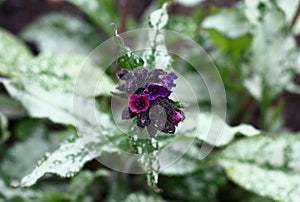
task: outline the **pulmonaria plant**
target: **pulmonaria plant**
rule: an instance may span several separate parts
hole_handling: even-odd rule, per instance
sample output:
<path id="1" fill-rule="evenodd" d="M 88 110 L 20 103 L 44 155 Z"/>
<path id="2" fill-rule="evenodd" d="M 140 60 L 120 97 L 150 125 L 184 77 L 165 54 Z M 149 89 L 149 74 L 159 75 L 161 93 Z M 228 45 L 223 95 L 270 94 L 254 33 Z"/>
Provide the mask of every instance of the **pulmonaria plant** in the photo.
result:
<path id="1" fill-rule="evenodd" d="M 158 131 L 165 133 L 171 134 L 175 133 L 176 128 L 180 122 L 184 120 L 185 116 L 182 110 L 178 109 L 178 103 L 169 98 L 172 92 L 171 89 L 177 85 L 173 82 L 179 77 L 173 72 L 169 73 L 161 69 L 148 70 L 144 67 L 140 67 L 132 71 L 123 69 L 118 71 L 117 75 L 120 80 L 123 81 L 120 85 L 115 88 L 125 93 L 128 97 L 128 107 L 125 108 L 122 113 L 122 119 L 125 120 L 136 118 L 136 125 L 142 130 L 146 127 L 150 137 L 154 138 Z"/>

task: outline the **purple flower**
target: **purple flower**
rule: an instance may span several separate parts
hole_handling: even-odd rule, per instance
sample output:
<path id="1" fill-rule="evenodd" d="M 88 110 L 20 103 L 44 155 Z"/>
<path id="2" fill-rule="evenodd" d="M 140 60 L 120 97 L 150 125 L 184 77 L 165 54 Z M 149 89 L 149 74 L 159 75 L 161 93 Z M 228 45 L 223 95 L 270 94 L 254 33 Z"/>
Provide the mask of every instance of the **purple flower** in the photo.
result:
<path id="1" fill-rule="evenodd" d="M 145 88 L 150 82 L 158 83 L 162 82 L 161 81 L 160 77 L 168 73 L 161 69 L 159 69 L 149 70 L 143 67 L 139 67 L 133 71 L 129 71 L 124 69 L 118 71 L 117 73 L 117 77 L 121 80 L 122 80 L 126 82 L 120 84 L 117 88 L 118 90 L 131 94 L 141 88 Z"/>
<path id="2" fill-rule="evenodd" d="M 148 96 L 142 95 L 133 94 L 128 97 L 128 101 L 129 107 L 132 112 L 137 113 L 143 112 L 147 110 L 149 108 L 150 104 Z"/>
<path id="3" fill-rule="evenodd" d="M 173 72 L 168 73 L 161 69 L 148 70 L 146 67 L 140 67 L 132 71 L 122 69 L 124 70 L 117 71 L 117 76 L 122 82 L 119 86 L 115 87 L 119 90 L 124 92 L 123 95 L 128 96 L 128 107 L 125 108 L 122 113 L 122 119 L 125 120 L 136 118 L 136 124 L 142 131 L 145 127 L 148 133 L 151 138 L 155 137 L 158 131 L 165 133 L 171 134 L 175 133 L 176 128 L 180 122 L 182 122 L 185 118 L 184 113 L 176 107 L 176 103 L 169 98 L 172 88 L 176 86 L 174 80 L 178 78 L 176 74 Z"/>
<path id="4" fill-rule="evenodd" d="M 174 79 L 175 80 L 179 77 L 173 72 L 168 73 L 163 75 L 161 75 L 158 77 L 162 80 L 161 81 L 165 87 L 169 90 L 170 90 L 177 85 L 174 83 Z"/>
<path id="5" fill-rule="evenodd" d="M 184 113 L 180 110 L 176 108 L 175 109 L 174 114 L 173 112 L 170 116 L 169 114 L 169 119 L 173 125 L 174 124 L 176 126 L 178 126 L 178 123 L 184 120 L 185 118 Z"/>
<path id="6" fill-rule="evenodd" d="M 158 99 L 155 103 L 157 105 L 159 105 L 164 108 L 167 115 L 167 120 L 173 124 L 173 125 L 178 126 L 178 123 L 184 120 L 185 118 L 184 113 L 179 109 L 169 103 Z"/>
<path id="7" fill-rule="evenodd" d="M 145 90 L 143 92 L 144 94 L 149 96 L 149 100 L 154 100 L 159 97 L 163 97 L 164 98 L 169 96 L 171 92 L 166 88 L 163 85 L 154 83 L 150 82 L 152 83 L 149 83 Z"/>

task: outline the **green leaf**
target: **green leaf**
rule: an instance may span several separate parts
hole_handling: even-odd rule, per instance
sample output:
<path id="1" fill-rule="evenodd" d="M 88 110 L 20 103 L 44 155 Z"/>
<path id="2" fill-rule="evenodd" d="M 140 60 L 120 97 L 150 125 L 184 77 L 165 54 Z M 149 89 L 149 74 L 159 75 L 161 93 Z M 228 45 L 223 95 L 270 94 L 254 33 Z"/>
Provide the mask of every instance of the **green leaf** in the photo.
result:
<path id="1" fill-rule="evenodd" d="M 273 137 L 262 136 L 241 140 L 230 145 L 222 151 L 218 158 L 218 162 L 224 167 L 228 176 L 235 182 L 246 189 L 263 196 L 272 198 L 272 199 L 280 201 L 295 202 L 299 201 L 300 197 L 300 158 L 299 154 L 300 144 L 300 138 L 299 134 L 294 135 L 290 134 L 291 135 L 284 135 Z"/>
<path id="2" fill-rule="evenodd" d="M 177 3 L 181 4 L 185 6 L 192 7 L 196 5 L 201 3 L 202 2 L 206 1 L 204 0 L 175 0 L 175 2 L 179 2 Z"/>
<path id="3" fill-rule="evenodd" d="M 114 87 L 113 83 L 109 77 L 99 68 L 95 66 L 92 62 L 86 61 L 83 56 L 75 55 L 64 55 L 42 54 L 36 58 L 25 63 L 21 65 L 16 66 L 14 70 L 7 69 L 8 73 L 4 76 L 11 76 L 14 78 L 25 82 L 34 83 L 48 90 L 61 90 L 70 93 L 74 92 L 76 81 L 79 78 L 86 81 L 84 87 L 77 88 L 76 93 L 82 95 L 88 96 L 105 95 L 110 95 L 110 91 L 115 88 Z M 102 76 L 98 81 L 103 85 L 98 85 L 94 95 L 94 85 L 95 77 L 99 77 Z M 79 72 L 84 68 L 86 70 L 83 72 Z M 83 66 L 81 65 L 85 62 Z"/>
<path id="4" fill-rule="evenodd" d="M 220 167 L 212 166 L 200 166 L 202 167 L 192 174 L 180 176 L 163 176 L 165 175 L 160 176 L 160 181 L 159 186 L 163 191 L 164 195 L 171 199 L 185 201 L 214 201 L 218 192 L 219 188 L 225 184 L 226 180 L 225 176 L 224 176 Z M 187 170 L 189 165 L 186 165 Z"/>
<path id="5" fill-rule="evenodd" d="M 45 52 L 59 54 L 63 53 L 80 54 L 87 55 L 97 46 L 99 42 L 99 38 L 95 34 L 95 32 L 92 27 L 81 19 L 76 17 L 61 13 L 52 13 L 43 16 L 33 22 L 22 31 L 21 35 L 24 39 L 28 41 L 35 42 L 38 48 L 42 53 Z"/>
<path id="6" fill-rule="evenodd" d="M 76 126 L 80 137 L 75 137 L 76 135 L 61 145 L 59 149 L 50 154 L 48 154 L 40 161 L 35 169 L 28 175 L 23 178 L 19 186 L 31 186 L 46 173 L 54 173 L 63 177 L 70 177 L 79 171 L 86 162 L 91 160 L 96 157 L 100 156 L 103 151 L 115 152 L 114 148 L 109 144 L 105 138 L 100 135 L 102 133 L 107 133 L 114 136 L 115 139 L 119 132 L 115 132 L 116 128 L 110 120 L 109 116 L 98 109 L 94 107 L 94 100 L 81 97 L 77 97 L 72 94 L 63 93 L 62 91 L 48 90 L 35 85 L 29 84 L 22 86 L 22 84 L 7 80 L 2 81 L 9 92 L 15 98 L 20 100 L 31 116 L 39 118 L 48 118 L 54 122 Z M 95 120 L 91 118 L 89 114 L 84 110 L 92 110 L 95 114 Z M 74 98 L 77 101 L 79 105 L 73 105 Z M 78 111 L 74 111 L 74 107 L 78 107 Z M 101 120 L 98 124 L 97 120 Z"/>
<path id="7" fill-rule="evenodd" d="M 32 58 L 32 55 L 28 48 L 18 39 L 14 36 L 8 32 L 2 29 L 0 29 L 0 60 L 1 66 L 0 71 L 0 75 L 6 75 L 10 73 L 12 71 L 14 71 L 16 65 L 25 63 Z"/>
<path id="8" fill-rule="evenodd" d="M 98 123 L 95 122 L 95 120 L 91 120 L 88 114 L 83 111 L 76 111 L 74 107 L 78 107 L 82 110 L 92 110 L 89 108 L 93 107 L 92 109 L 95 114 L 96 118 L 102 121 L 100 124 L 107 129 L 113 126 L 108 115 L 100 111 L 97 106 L 95 109 L 95 104 L 93 99 L 86 98 L 63 92 L 55 90 L 47 90 L 39 86 L 27 83 L 23 84 L 23 83 L 16 82 L 9 80 L 4 80 L 3 83 L 5 87 L 8 91 L 11 96 L 20 101 L 23 105 L 28 111 L 31 116 L 37 118 L 47 118 L 56 123 L 76 126 L 76 123 L 82 123 L 88 126 L 98 128 Z M 76 105 L 72 105 L 74 100 L 76 100 Z"/>
<path id="9" fill-rule="evenodd" d="M 31 190 L 27 190 L 13 189 L 10 187 L 9 188 L 1 178 L 0 180 L 0 200 L 1 202 L 8 201 L 13 201 L 15 198 L 15 200 L 24 202 L 30 200 L 31 198 L 31 200 L 38 196 L 39 195 L 38 193 Z"/>
<path id="10" fill-rule="evenodd" d="M 10 134 L 8 130 L 8 121 L 6 116 L 0 111 L 0 144 L 4 143 L 10 136 Z"/>
<path id="11" fill-rule="evenodd" d="M 138 67 L 140 67 L 144 65 L 144 61 L 142 57 L 138 56 L 136 53 L 132 52 L 129 48 L 124 46 L 125 47 L 121 47 L 121 51 L 117 61 L 118 66 L 122 68 L 132 70 Z"/>
<path id="12" fill-rule="evenodd" d="M 251 42 L 251 36 L 248 34 L 239 36 L 235 38 L 230 38 L 223 35 L 216 30 L 211 28 L 208 32 L 212 41 L 220 50 L 229 55 L 234 64 L 239 64 L 243 51 L 248 48 Z"/>
<path id="13" fill-rule="evenodd" d="M 223 9 L 215 15 L 205 18 L 203 22 L 202 23 L 202 27 L 205 29 L 212 29 L 216 30 L 221 33 L 230 38 L 236 38 L 246 34 L 249 32 L 249 25 L 248 25 L 245 17 L 239 9 L 235 8 L 233 9 Z"/>
<path id="14" fill-rule="evenodd" d="M 161 29 L 165 27 L 168 22 L 169 17 L 167 11 L 167 4 L 164 4 L 161 9 L 158 9 L 151 13 L 150 17 L 149 18 L 149 24 L 151 28 L 157 29 Z"/>
<path id="15" fill-rule="evenodd" d="M 243 8 L 246 16 L 251 26 L 250 32 L 253 34 L 253 39 L 251 47 L 249 49 L 241 66 L 243 71 L 244 81 L 244 85 L 257 100 L 264 100 L 273 98 L 282 92 L 292 80 L 297 69 L 296 65 L 297 47 L 292 35 L 286 31 L 288 26 L 285 22 L 284 15 L 274 2 L 270 1 L 263 2 L 257 1 L 245 1 Z"/>
<path id="16" fill-rule="evenodd" d="M 189 120 L 192 121 L 198 121 L 199 125 L 198 128 L 186 130 L 182 128 L 178 128 L 177 137 L 181 144 L 186 145 L 190 145 L 189 141 L 194 140 L 194 134 L 196 139 L 202 143 L 203 141 L 210 144 L 218 147 L 222 147 L 228 144 L 233 141 L 234 137 L 238 135 L 242 135 L 248 137 L 252 137 L 260 134 L 261 132 L 250 125 L 243 124 L 233 127 L 228 125 L 222 120 L 216 116 L 215 117 L 210 114 L 204 113 L 200 113 L 197 118 Z M 168 175 L 184 175 L 189 174 L 197 170 L 202 163 L 200 156 L 201 152 L 199 148 L 194 145 L 189 148 L 183 155 L 182 150 L 182 146 L 174 144 L 173 146 L 168 146 L 168 155 L 163 156 L 166 158 L 161 158 L 160 161 L 163 164 L 171 159 L 175 157 L 179 158 L 178 160 L 168 167 L 163 169 L 161 173 Z M 217 130 L 214 128 L 218 128 Z"/>
<path id="17" fill-rule="evenodd" d="M 261 132 L 252 126 L 251 125 L 243 124 L 238 125 L 233 127 L 229 125 L 218 117 L 217 116 L 213 116 L 210 114 L 204 113 L 200 113 L 198 120 L 199 125 L 196 138 L 197 138 L 202 141 L 204 141 L 212 145 L 219 147 L 224 146 L 228 144 L 233 140 L 236 135 L 241 134 L 248 137 L 259 135 Z M 190 132 L 180 131 L 182 134 L 186 134 L 188 136 Z M 218 129 L 214 128 L 210 128 L 213 127 L 218 127 Z"/>
<path id="18" fill-rule="evenodd" d="M 188 37 L 193 38 L 196 36 L 198 27 L 194 19 L 190 17 L 182 15 L 171 15 L 171 16 L 167 25 L 166 24 L 166 29 L 174 31 L 179 33 L 183 35 Z"/>
<path id="19" fill-rule="evenodd" d="M 3 202 L 16 202 L 14 201 L 23 202 L 29 202 L 27 201 L 34 202 L 55 202 L 70 201 L 70 198 L 66 195 L 61 193 L 57 193 L 47 192 L 37 190 L 25 189 L 13 189 L 5 184 L 5 183 L 0 177 L 0 201 Z"/>
<path id="20" fill-rule="evenodd" d="M 194 84 L 196 85 L 192 85 L 193 91 L 195 92 L 196 100 L 194 97 L 190 96 L 181 96 L 180 98 L 180 102 L 185 103 L 191 103 L 196 101 L 201 102 L 210 102 L 210 98 L 209 93 L 205 84 L 200 75 L 195 73 L 196 72 L 184 72 L 184 80 L 180 78 L 176 80 L 176 88 L 174 88 L 174 94 L 179 95 L 184 95 L 186 92 L 186 81 L 189 81 L 190 84 Z"/>
<path id="21" fill-rule="evenodd" d="M 52 150 L 54 147 L 71 134 L 70 131 L 51 131 L 40 121 L 31 119 L 32 123 L 29 125 L 23 125 L 24 124 L 28 123 L 29 120 L 20 121 L 21 123 L 17 125 L 19 127 L 22 122 L 22 127 L 22 128 L 27 134 L 26 140 L 23 136 L 23 141 L 19 141 L 7 149 L 6 155 L 3 158 L 1 166 L 1 172 L 11 179 L 11 180 L 20 178 L 32 170 L 37 161 L 47 152 Z M 23 157 L 26 152 L 26 158 Z M 18 166 L 15 166 L 16 162 L 18 163 Z"/>
<path id="22" fill-rule="evenodd" d="M 21 102 L 28 112 L 32 117 L 41 118 L 47 118 L 56 123 L 69 124 L 73 125 L 74 121 L 72 113 L 72 94 L 68 94 L 53 90 L 51 91 L 46 90 L 38 86 L 31 84 L 27 84 L 23 85 L 20 83 L 8 80 L 4 80 L 3 83 L 5 87 L 11 96 Z"/>
<path id="23" fill-rule="evenodd" d="M 7 95 L 5 94 L 0 94 L 0 105 L 1 107 L 0 112 L 4 115 L 9 119 L 13 119 L 23 117 L 25 116 L 25 112 L 24 109 L 21 104 Z"/>
<path id="24" fill-rule="evenodd" d="M 52 173 L 60 176 L 61 177 L 71 177 L 75 175 L 83 166 L 87 162 L 97 157 L 98 156 L 94 156 L 95 152 L 99 156 L 107 147 L 103 147 L 106 143 L 100 138 L 96 135 L 90 135 L 90 140 L 85 142 L 83 145 L 82 139 L 77 137 L 74 134 L 74 137 L 62 143 L 60 147 L 55 151 L 50 154 L 46 154 L 38 163 L 35 169 L 29 174 L 23 178 L 18 186 L 23 187 L 31 186 L 36 183 L 36 181 L 47 173 Z"/>
<path id="25" fill-rule="evenodd" d="M 181 157 L 179 158 L 173 163 L 173 164 L 166 168 L 160 171 L 164 175 L 173 176 L 182 175 L 182 176 L 190 174 L 196 171 L 199 167 L 201 163 L 200 159 L 199 158 L 199 149 L 194 145 L 193 145 L 181 156 L 182 152 L 182 148 L 176 147 L 168 147 L 168 156 L 164 157 L 167 159 L 161 158 L 160 157 L 160 161 L 163 163 L 164 161 L 168 162 L 169 158 L 167 157 L 173 158 L 177 156 Z"/>
<path id="26" fill-rule="evenodd" d="M 137 202 L 135 201 L 151 202 L 155 201 L 157 202 L 161 202 L 165 201 L 163 200 L 158 196 L 148 196 L 142 193 L 133 193 L 129 195 L 124 201 L 125 202 Z"/>
<path id="27" fill-rule="evenodd" d="M 69 194 L 73 201 L 80 201 L 86 194 L 87 196 L 88 191 L 92 185 L 95 180 L 100 177 L 110 176 L 109 175 L 110 173 L 106 170 L 101 169 L 94 172 L 92 172 L 88 170 L 81 171 L 80 173 L 73 178 L 69 188 Z"/>
<path id="28" fill-rule="evenodd" d="M 117 10 L 116 6 L 114 1 L 106 0 L 100 0 L 102 1 L 96 0 L 67 0 L 77 6 L 86 13 L 89 18 L 92 22 L 94 22 L 98 29 L 100 28 L 104 30 L 106 34 L 111 35 L 112 33 L 111 23 L 116 22 L 118 18 L 116 10 Z"/>

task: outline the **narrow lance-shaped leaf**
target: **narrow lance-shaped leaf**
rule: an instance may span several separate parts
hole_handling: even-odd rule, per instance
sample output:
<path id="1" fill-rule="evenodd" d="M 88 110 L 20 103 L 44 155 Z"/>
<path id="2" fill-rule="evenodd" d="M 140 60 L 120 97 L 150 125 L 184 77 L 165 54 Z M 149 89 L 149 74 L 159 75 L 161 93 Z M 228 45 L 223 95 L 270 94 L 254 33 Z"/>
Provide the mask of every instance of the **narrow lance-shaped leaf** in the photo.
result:
<path id="1" fill-rule="evenodd" d="M 262 196 L 268 197 L 278 201 L 295 202 L 300 201 L 300 138 L 299 134 L 294 135 L 288 134 L 290 135 L 284 135 L 273 137 L 262 136 L 241 140 L 230 145 L 221 152 L 217 159 L 220 164 L 224 167 L 228 176 L 235 182 L 246 189 Z"/>
<path id="2" fill-rule="evenodd" d="M 43 177 L 46 173 L 50 173 L 58 175 L 62 177 L 71 177 L 75 175 L 83 167 L 85 163 L 91 160 L 100 156 L 104 152 L 114 153 L 120 151 L 115 146 L 111 145 L 103 135 L 98 132 L 93 128 L 86 126 L 85 130 L 74 136 L 68 140 L 62 143 L 58 149 L 51 153 L 46 154 L 38 163 L 35 169 L 29 174 L 23 178 L 18 186 L 23 187 L 31 186 L 36 183 L 39 178 Z M 112 130 L 109 132 L 108 129 L 104 129 L 103 133 L 109 133 L 116 139 L 123 137 L 119 135 Z"/>
<path id="3" fill-rule="evenodd" d="M 72 138 L 61 145 L 58 150 L 50 154 L 46 154 L 38 163 L 36 168 L 28 175 L 23 178 L 18 186 L 24 187 L 26 186 L 30 186 L 36 183 L 37 180 L 42 177 L 46 173 L 53 173 L 58 175 L 62 177 L 70 177 L 77 173 L 83 166 L 86 162 L 91 160 L 95 157 L 92 156 L 79 138 Z"/>
<path id="4" fill-rule="evenodd" d="M 24 85 L 20 83 L 9 80 L 5 80 L 3 83 L 5 87 L 11 96 L 20 101 L 32 117 L 41 118 L 48 118 L 52 121 L 56 123 L 68 124 L 69 125 L 74 125 L 74 119 L 72 113 L 72 94 L 63 93 L 54 90 L 50 91 L 46 91 L 46 90 L 38 86 L 32 84 L 28 84 Z"/>
<path id="5" fill-rule="evenodd" d="M 84 57 L 77 55 L 62 55 L 58 56 L 51 54 L 43 54 L 34 59 L 30 60 L 23 64 L 18 65 L 12 70 L 6 69 L 9 73 L 5 76 L 12 76 L 14 79 L 36 84 L 48 90 L 60 90 L 69 93 L 73 93 L 76 81 L 80 75 L 80 79 L 85 79 L 85 86 L 81 88 L 77 88 L 76 93 L 81 95 L 90 96 L 105 95 L 109 95 L 111 90 L 114 88 L 113 82 L 111 80 L 101 69 L 92 64 L 92 62 L 86 61 Z M 95 84 L 91 82 L 96 80 L 94 77 L 99 77 L 99 82 L 103 85 L 98 85 L 96 89 L 93 88 Z M 82 69 L 85 69 L 85 72 L 81 72 Z"/>
<path id="6" fill-rule="evenodd" d="M 85 163 L 96 157 L 100 156 L 103 151 L 115 152 L 115 147 L 111 146 L 101 134 L 118 135 L 108 115 L 102 112 L 98 109 L 94 107 L 93 99 L 89 99 L 77 96 L 75 95 L 76 105 L 73 105 L 74 95 L 52 90 L 46 90 L 41 87 L 27 83 L 23 87 L 22 83 L 18 83 L 8 80 L 4 80 L 3 82 L 9 93 L 14 97 L 20 100 L 29 112 L 32 117 L 44 118 L 48 118 L 56 123 L 61 123 L 76 126 L 80 137 L 74 137 L 62 144 L 59 149 L 50 154 L 46 155 L 38 164 L 36 168 L 28 175 L 23 178 L 19 186 L 31 186 L 46 173 L 53 173 L 63 177 L 70 177 L 80 170 Z M 95 113 L 96 119 L 89 115 L 86 110 L 91 110 Z M 74 107 L 78 107 L 79 111 L 74 110 Z"/>

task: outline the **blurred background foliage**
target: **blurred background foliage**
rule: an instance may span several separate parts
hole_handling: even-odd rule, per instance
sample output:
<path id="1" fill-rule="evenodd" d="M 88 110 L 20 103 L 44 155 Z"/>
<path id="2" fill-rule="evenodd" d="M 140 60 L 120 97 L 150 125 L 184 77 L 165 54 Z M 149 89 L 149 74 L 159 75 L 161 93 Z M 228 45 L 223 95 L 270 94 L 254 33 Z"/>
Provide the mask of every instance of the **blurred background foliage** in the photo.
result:
<path id="1" fill-rule="evenodd" d="M 198 144 L 171 168 L 164 171 L 159 175 L 158 187 L 164 191 L 157 193 L 148 187 L 144 176 L 118 173 L 101 165 L 86 154 L 80 153 L 81 149 L 76 138 L 71 138 L 75 133 L 67 111 L 68 107 L 62 101 L 68 99 L 78 71 L 72 67 L 80 65 L 86 55 L 102 42 L 113 36 L 112 22 L 117 23 L 119 33 L 140 28 L 148 27 L 148 19 L 151 13 L 162 6 L 165 0 L 147 0 L 143 1 L 125 0 L 112 1 L 108 0 L 0 0 L 0 74 L 1 78 L 0 93 L 0 201 L 21 201 L 54 202 L 67 201 L 78 202 L 101 201 L 179 201 L 230 202 L 300 201 L 300 137 L 297 133 L 300 129 L 300 76 L 300 63 L 299 46 L 300 22 L 298 18 L 300 10 L 298 1 L 292 0 L 210 0 L 178 0 L 171 3 L 167 9 L 169 21 L 164 28 L 178 32 L 194 40 L 206 50 L 215 62 L 225 87 L 227 99 L 227 123 L 233 127 L 229 126 L 224 130 L 228 137 L 208 160 L 202 161 L 197 158 L 197 149 L 203 138 L 200 134 Z M 108 111 L 108 91 L 113 88 L 114 72 L 108 72 L 104 84 L 107 88 L 105 92 L 97 91 L 97 101 L 103 113 Z M 174 58 L 174 68 L 183 70 L 188 80 L 197 82 L 199 79 L 190 66 L 184 66 Z M 195 87 L 199 101 L 198 105 L 204 109 L 210 105 L 208 93 L 200 85 Z M 64 161 L 54 163 L 59 154 L 68 160 L 67 151 L 81 159 L 74 158 L 70 166 L 72 171 L 68 172 Z M 42 99 L 51 100 L 57 94 L 51 94 L 53 89 L 60 89 L 65 93 L 55 100 L 55 104 L 60 103 L 57 108 Z M 34 79 L 41 89 L 21 84 Z M 247 127 L 234 127 L 242 123 L 246 123 L 259 129 L 261 134 L 257 136 L 257 129 Z M 19 183 L 23 177 L 22 183 L 30 188 L 11 188 Z M 255 137 L 244 138 L 238 136 L 233 143 L 229 144 L 236 134 Z M 111 134 L 115 134 L 115 130 L 106 125 L 107 129 Z M 120 139 L 121 147 L 128 148 L 127 144 Z M 55 173 L 60 176 L 73 178 L 61 178 L 47 172 Z M 32 169 L 36 172 L 24 178 Z M 204 114 L 203 123 L 208 118 Z M 39 167 L 35 169 L 40 158 Z M 41 170 L 48 165 L 49 169 Z"/>

